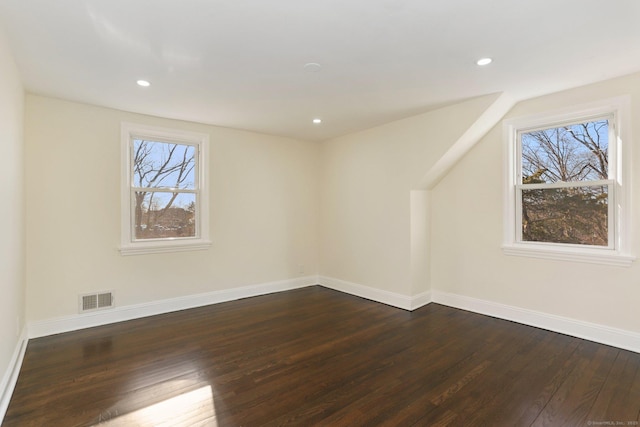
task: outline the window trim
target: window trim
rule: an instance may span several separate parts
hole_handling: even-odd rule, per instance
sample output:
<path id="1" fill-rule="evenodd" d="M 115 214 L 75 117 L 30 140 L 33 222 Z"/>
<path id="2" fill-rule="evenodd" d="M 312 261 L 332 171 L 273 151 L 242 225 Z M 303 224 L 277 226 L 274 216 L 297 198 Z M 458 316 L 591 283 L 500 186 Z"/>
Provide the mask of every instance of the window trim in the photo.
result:
<path id="1" fill-rule="evenodd" d="M 199 250 L 208 249 L 211 245 L 209 238 L 209 212 L 208 175 L 209 171 L 208 156 L 209 135 L 207 134 L 152 126 L 126 122 L 121 122 L 121 244 L 119 250 L 122 255 L 132 255 Z M 132 165 L 132 147 L 134 138 L 154 140 L 160 142 L 164 142 L 191 145 L 197 147 L 197 161 L 196 168 L 198 176 L 198 191 L 196 215 L 196 237 L 153 239 L 135 239 L 133 232 L 133 215 L 132 190 L 133 186 Z"/>
<path id="2" fill-rule="evenodd" d="M 502 249 L 504 254 L 508 255 L 565 261 L 571 261 L 629 267 L 636 258 L 631 253 L 630 229 L 631 211 L 631 179 L 630 96 L 621 96 L 552 112 L 518 117 L 503 121 L 503 242 Z M 609 206 L 609 223 L 613 228 L 613 240 L 608 247 L 587 246 L 553 243 L 519 241 L 521 222 L 516 215 L 522 210 L 517 205 L 519 198 L 517 189 L 520 185 L 518 176 L 520 150 L 519 133 L 527 130 L 551 127 L 569 122 L 577 122 L 609 116 L 615 137 L 609 141 L 610 158 L 614 163 L 610 179 L 615 190 L 610 199 L 614 202 Z"/>

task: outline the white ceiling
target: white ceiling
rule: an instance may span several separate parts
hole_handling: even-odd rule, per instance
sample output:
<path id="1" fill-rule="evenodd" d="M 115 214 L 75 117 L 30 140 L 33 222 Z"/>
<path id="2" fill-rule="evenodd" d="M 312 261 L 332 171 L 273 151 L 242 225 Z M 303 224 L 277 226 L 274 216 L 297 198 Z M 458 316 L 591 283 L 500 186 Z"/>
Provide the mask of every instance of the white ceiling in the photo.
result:
<path id="1" fill-rule="evenodd" d="M 640 0 L 163 0 L 0 0 L 0 24 L 5 30 L 28 92 L 142 113 L 311 140 L 322 140 L 426 111 L 434 107 L 483 94 L 506 91 L 519 100 L 640 70 Z M 306 72 L 303 65 L 313 62 L 323 65 L 320 72 Z M 482 69 L 474 62 L 487 55 L 495 61 Z M 153 84 L 148 89 L 136 86 L 137 79 L 147 79 Z M 323 119 L 321 126 L 311 123 L 316 116 Z"/>

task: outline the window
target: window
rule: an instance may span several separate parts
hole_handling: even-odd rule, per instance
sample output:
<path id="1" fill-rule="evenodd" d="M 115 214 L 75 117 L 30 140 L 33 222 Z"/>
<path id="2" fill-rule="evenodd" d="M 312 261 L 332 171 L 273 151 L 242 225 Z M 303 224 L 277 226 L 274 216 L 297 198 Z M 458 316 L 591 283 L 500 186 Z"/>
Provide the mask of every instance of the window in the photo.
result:
<path id="1" fill-rule="evenodd" d="M 620 265 L 630 265 L 634 258 L 629 254 L 628 229 L 629 213 L 629 134 L 627 130 L 628 98 L 617 98 L 570 111 L 509 120 L 504 122 L 506 171 L 505 182 L 505 224 L 503 249 L 506 254 Z"/>
<path id="2" fill-rule="evenodd" d="M 182 131 L 171 130 L 127 123 L 122 123 L 122 159 L 123 167 L 122 190 L 122 222 L 121 251 L 122 255 L 204 249 L 210 246 L 208 235 L 207 158 L 208 135 Z"/>

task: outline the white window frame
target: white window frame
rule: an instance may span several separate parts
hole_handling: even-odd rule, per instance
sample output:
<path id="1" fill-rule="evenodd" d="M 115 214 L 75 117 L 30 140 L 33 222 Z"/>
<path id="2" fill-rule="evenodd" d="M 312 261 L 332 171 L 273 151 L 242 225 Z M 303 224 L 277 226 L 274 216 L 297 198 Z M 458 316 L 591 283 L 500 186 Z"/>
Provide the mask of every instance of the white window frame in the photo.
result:
<path id="1" fill-rule="evenodd" d="M 209 235 L 208 158 L 209 138 L 208 134 L 123 122 L 121 126 L 121 238 L 120 254 L 125 255 L 132 255 L 183 251 L 204 250 L 211 246 Z M 160 142 L 173 143 L 195 146 L 197 151 L 196 160 L 197 185 L 194 191 L 197 195 L 196 200 L 196 237 L 149 239 L 135 239 L 133 190 L 134 186 L 132 166 L 133 146 L 134 139 L 142 139 Z"/>
<path id="2" fill-rule="evenodd" d="M 511 119 L 503 121 L 503 161 L 504 165 L 503 214 L 503 254 L 566 261 L 572 261 L 619 266 L 630 266 L 635 259 L 630 250 L 631 186 L 630 96 L 622 96 L 550 113 L 545 113 Z M 583 122 L 604 118 L 609 118 L 609 180 L 591 181 L 587 185 L 607 185 L 609 192 L 609 243 L 608 247 L 545 242 L 522 241 L 522 189 L 520 164 L 521 160 L 520 133 L 538 129 L 549 128 L 566 124 Z M 585 186 L 586 182 L 576 183 L 532 184 L 525 185 L 527 189 L 542 188 L 559 188 L 575 186 Z"/>

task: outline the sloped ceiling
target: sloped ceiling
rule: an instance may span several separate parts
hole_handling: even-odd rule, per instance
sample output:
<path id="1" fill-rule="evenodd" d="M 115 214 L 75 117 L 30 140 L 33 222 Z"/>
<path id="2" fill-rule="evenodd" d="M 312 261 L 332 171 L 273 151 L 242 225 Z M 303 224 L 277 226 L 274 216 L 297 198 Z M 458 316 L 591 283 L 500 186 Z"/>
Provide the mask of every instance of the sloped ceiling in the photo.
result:
<path id="1" fill-rule="evenodd" d="M 1 0 L 0 23 L 7 35 L 28 92 L 142 113 L 311 140 L 322 140 L 370 127 L 467 98 L 505 91 L 515 99 L 523 99 L 640 70 L 640 1 L 565 0 L 561 1 L 467 0 L 241 0 Z M 475 61 L 482 57 L 494 58 L 492 64 L 480 68 Z M 135 85 L 138 78 L 152 82 L 148 89 Z M 312 124 L 312 118 L 322 118 L 323 124 Z"/>

